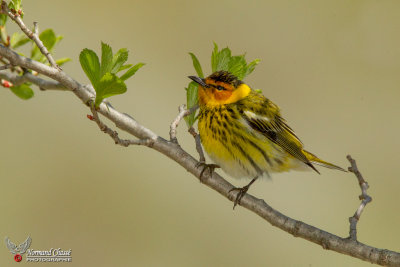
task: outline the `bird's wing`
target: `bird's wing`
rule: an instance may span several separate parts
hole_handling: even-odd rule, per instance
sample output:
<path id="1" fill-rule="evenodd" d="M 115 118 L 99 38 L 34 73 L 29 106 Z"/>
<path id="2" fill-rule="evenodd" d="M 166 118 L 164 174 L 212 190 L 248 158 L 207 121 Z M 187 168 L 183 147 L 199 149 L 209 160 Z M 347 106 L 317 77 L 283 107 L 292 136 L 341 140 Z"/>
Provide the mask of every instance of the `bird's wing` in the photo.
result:
<path id="1" fill-rule="evenodd" d="M 22 243 L 18 246 L 20 254 L 21 254 L 25 253 L 28 248 L 30 247 L 31 241 L 32 241 L 30 237 L 28 235 L 28 238 Z"/>
<path id="2" fill-rule="evenodd" d="M 262 104 L 264 113 L 258 114 L 251 111 L 242 111 L 243 117 L 250 127 L 255 131 L 262 134 L 272 142 L 279 146 L 285 151 L 292 156 L 308 165 L 312 168 L 319 173 L 310 162 L 307 157 L 303 152 L 303 147 L 302 143 L 291 128 L 281 116 L 280 117 L 279 108 L 266 98 Z M 268 110 L 272 111 L 274 112 L 268 112 Z"/>
<path id="3" fill-rule="evenodd" d="M 11 253 L 15 254 L 17 253 L 16 249 L 16 245 L 12 242 L 10 240 L 8 237 L 6 237 L 5 242 L 7 247 L 10 251 Z"/>
<path id="4" fill-rule="evenodd" d="M 252 129 L 260 133 L 269 139 L 269 140 L 278 145 L 291 155 L 295 157 L 304 161 L 308 160 L 302 152 L 302 146 L 300 141 L 288 127 L 284 122 L 276 118 L 272 119 L 271 118 L 258 116 L 259 117 L 250 117 L 248 112 L 246 112 L 244 117 L 247 122 Z"/>

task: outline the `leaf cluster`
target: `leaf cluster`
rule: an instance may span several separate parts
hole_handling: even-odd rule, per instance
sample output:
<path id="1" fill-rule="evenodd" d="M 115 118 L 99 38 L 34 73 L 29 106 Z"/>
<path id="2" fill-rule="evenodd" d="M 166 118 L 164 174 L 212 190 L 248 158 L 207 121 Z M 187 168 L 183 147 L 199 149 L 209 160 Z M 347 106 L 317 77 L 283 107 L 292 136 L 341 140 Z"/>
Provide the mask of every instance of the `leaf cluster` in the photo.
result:
<path id="1" fill-rule="evenodd" d="M 128 50 L 125 48 L 119 49 L 117 53 L 113 54 L 112 49 L 109 45 L 102 42 L 101 45 L 101 63 L 96 53 L 92 50 L 86 48 L 82 50 L 79 58 L 82 68 L 92 84 L 96 92 L 95 107 L 98 108 L 102 101 L 106 98 L 116 95 L 125 93 L 127 89 L 125 81 L 136 73 L 145 63 L 139 63 L 135 65 L 129 64 L 125 64 L 128 58 Z M 120 76 L 116 74 L 124 70 L 128 70 Z"/>
<path id="2" fill-rule="evenodd" d="M 21 12 L 21 17 L 23 13 L 22 12 L 22 0 L 11 0 L 9 3 L 9 9 L 15 12 Z"/>
<path id="3" fill-rule="evenodd" d="M 30 53 L 30 58 L 39 62 L 48 64 L 46 58 L 40 51 L 36 44 L 23 33 L 19 32 L 14 32 L 10 37 L 8 34 L 6 29 L 6 25 L 8 18 L 7 14 L 0 14 L 0 43 L 15 50 L 23 46 L 28 43 L 31 43 L 32 45 Z M 51 29 L 47 29 L 40 33 L 39 38 L 50 53 L 54 51 L 55 46 L 63 39 L 63 37 L 55 34 L 55 32 Z M 31 83 L 26 83 L 16 86 L 11 86 L 10 90 L 19 97 L 24 100 L 32 98 L 34 96 L 34 92 L 30 87 Z M 8 7 L 11 11 L 19 16 L 23 17 L 22 4 L 22 0 L 11 0 L 8 5 Z M 56 60 L 56 63 L 61 66 L 72 59 L 69 58 L 63 58 Z M 29 70 L 20 70 L 19 74 L 23 75 L 23 71 L 31 71 Z M 20 56 L 24 53 L 19 52 Z M 0 60 L 3 64 L 7 63 Z"/>
<path id="4" fill-rule="evenodd" d="M 227 47 L 220 50 L 218 49 L 218 45 L 214 42 L 214 48 L 211 55 L 211 72 L 213 73 L 217 71 L 224 70 L 230 72 L 241 80 L 253 72 L 256 66 L 260 61 L 260 59 L 256 59 L 248 63 L 245 58 L 245 54 L 232 56 L 231 50 Z M 194 82 L 190 82 L 187 88 L 185 88 L 186 92 L 187 100 L 187 108 L 191 108 L 198 104 L 198 84 Z M 197 57 L 193 53 L 189 53 L 192 59 L 193 65 L 195 70 L 197 74 L 200 78 L 204 78 L 204 76 L 201 65 Z M 197 119 L 195 112 L 185 117 L 185 120 L 188 126 L 188 127 L 192 127 Z"/>

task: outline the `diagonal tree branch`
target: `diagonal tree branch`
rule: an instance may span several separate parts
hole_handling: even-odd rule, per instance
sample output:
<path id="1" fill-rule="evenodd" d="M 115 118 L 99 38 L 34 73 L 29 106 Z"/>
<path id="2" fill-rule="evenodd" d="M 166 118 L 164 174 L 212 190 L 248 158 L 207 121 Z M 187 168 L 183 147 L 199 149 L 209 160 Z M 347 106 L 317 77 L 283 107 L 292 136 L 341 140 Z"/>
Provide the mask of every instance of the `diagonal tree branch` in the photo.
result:
<path id="1" fill-rule="evenodd" d="M 297 237 L 300 237 L 320 245 L 325 249 L 331 250 L 377 264 L 388 266 L 400 266 L 400 253 L 388 250 L 373 247 L 348 238 L 342 238 L 300 221 L 291 218 L 284 215 L 270 206 L 263 200 L 255 197 L 247 193 L 242 199 L 240 205 L 248 209 L 263 218 L 271 224 Z M 130 116 L 116 110 L 112 107 L 102 103 L 99 108 L 98 112 L 114 122 L 118 128 L 131 134 L 140 139 L 146 139 L 155 140 L 153 144 L 152 148 L 162 153 L 176 162 L 199 179 L 203 168 L 197 167 L 199 162 L 174 142 L 167 141 L 139 123 Z M 81 101 L 87 105 L 94 96 L 92 92 L 76 81 L 64 73 L 46 65 L 29 59 L 19 55 L 2 45 L 0 45 L 0 55 L 8 59 L 11 64 L 20 66 L 27 69 L 31 69 L 39 73 L 57 81 L 73 92 Z M 228 192 L 235 187 L 216 173 L 212 173 L 212 178 L 208 172 L 204 172 L 202 182 L 231 201 L 235 200 L 235 194 Z"/>
<path id="2" fill-rule="evenodd" d="M 296 220 L 284 215 L 270 206 L 263 200 L 255 197 L 247 193 L 241 200 L 240 205 L 244 207 L 263 218 L 271 224 L 291 234 L 296 237 L 300 237 L 320 245 L 325 249 L 331 250 L 367 261 L 386 266 L 400 266 L 400 253 L 383 249 L 376 248 L 359 242 L 351 238 L 342 238 L 300 221 Z M 119 142 L 119 137 L 115 135 L 113 131 L 102 123 L 96 114 L 99 113 L 113 121 L 118 128 L 131 134 L 141 140 L 152 140 L 149 146 L 170 158 L 176 162 L 199 179 L 206 185 L 231 201 L 235 201 L 236 195 L 234 192 L 230 193 L 234 186 L 217 174 L 205 172 L 202 177 L 202 173 L 203 168 L 199 167 L 199 162 L 184 150 L 175 142 L 166 140 L 153 132 L 139 123 L 129 115 L 119 112 L 110 105 L 103 102 L 99 107 L 99 109 L 94 111 L 92 119 L 96 121 L 100 129 L 104 131 Z M 74 93 L 87 106 L 92 107 L 91 102 L 95 95 L 92 89 L 81 84 L 59 69 L 40 63 L 19 55 L 3 45 L 0 45 L 0 55 L 8 60 L 11 65 L 33 70 L 53 80 Z M 30 34 L 23 29 L 24 25 L 15 20 L 24 32 Z M 183 117 L 179 116 L 176 126 Z M 10 17 L 15 14 L 7 13 Z M 0 75 L 6 75 L 1 72 Z"/>

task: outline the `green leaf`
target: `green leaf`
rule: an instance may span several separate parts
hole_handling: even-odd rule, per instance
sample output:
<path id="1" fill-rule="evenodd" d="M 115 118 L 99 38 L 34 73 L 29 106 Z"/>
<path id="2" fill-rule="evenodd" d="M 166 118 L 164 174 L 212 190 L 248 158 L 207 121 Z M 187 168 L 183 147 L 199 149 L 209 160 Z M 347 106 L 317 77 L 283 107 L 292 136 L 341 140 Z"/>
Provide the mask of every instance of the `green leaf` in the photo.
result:
<path id="1" fill-rule="evenodd" d="M 13 8 L 17 11 L 21 9 L 21 4 L 22 0 L 12 0 L 10 3 L 12 2 L 13 6 Z"/>
<path id="2" fill-rule="evenodd" d="M 17 52 L 18 55 L 25 57 L 27 57 L 25 54 L 21 52 Z"/>
<path id="3" fill-rule="evenodd" d="M 247 65 L 247 63 L 245 59 L 245 55 L 233 56 L 231 54 L 231 50 L 227 47 L 218 52 L 218 46 L 214 41 L 214 48 L 211 57 L 212 72 L 221 70 L 225 70 L 230 72 L 242 80 L 254 70 L 256 65 L 261 61 L 257 58 L 251 62 Z"/>
<path id="4" fill-rule="evenodd" d="M 0 14 L 0 26 L 5 26 L 7 21 L 8 16 L 5 14 Z"/>
<path id="5" fill-rule="evenodd" d="M 231 58 L 231 52 L 229 48 L 227 47 L 223 49 L 220 51 L 218 51 L 218 46 L 214 41 L 214 49 L 212 53 L 211 59 L 212 71 L 213 72 L 221 70 L 225 70 L 228 71 L 228 65 Z"/>
<path id="6" fill-rule="evenodd" d="M 10 1 L 8 5 L 8 8 L 11 10 L 15 10 L 15 6 L 13 1 Z"/>
<path id="7" fill-rule="evenodd" d="M 193 63 L 193 65 L 197 73 L 200 78 L 204 78 L 204 77 L 203 73 L 202 68 L 199 61 L 195 55 L 193 53 L 189 53 L 192 59 Z"/>
<path id="8" fill-rule="evenodd" d="M 22 11 L 22 0 L 11 0 L 8 5 L 8 7 L 9 9 L 14 11 L 18 13 L 21 18 L 23 18 L 24 14 Z"/>
<path id="9" fill-rule="evenodd" d="M 117 73 L 123 64 L 127 61 L 128 57 L 128 51 L 126 48 L 122 48 L 115 54 L 112 60 L 112 68 L 111 73 Z"/>
<path id="10" fill-rule="evenodd" d="M 55 45 L 56 44 L 58 44 L 64 37 L 60 35 L 56 37 Z"/>
<path id="11" fill-rule="evenodd" d="M 231 57 L 228 63 L 228 66 L 227 71 L 228 71 L 236 76 L 241 80 L 244 78 L 246 71 L 246 62 L 244 58 L 244 56 L 234 56 L 232 57 Z"/>
<path id="12" fill-rule="evenodd" d="M 117 72 L 119 72 L 123 70 L 128 69 L 134 65 L 132 64 L 126 64 L 122 66 L 121 66 Z"/>
<path id="13" fill-rule="evenodd" d="M 90 80 L 96 92 L 95 106 L 98 108 L 102 101 L 106 98 L 126 92 L 127 88 L 124 81 L 134 75 L 145 63 L 139 63 L 133 66 L 132 64 L 124 64 L 128 58 L 128 51 L 126 48 L 120 49 L 114 56 L 110 46 L 102 42 L 101 44 L 102 50 L 101 62 L 100 64 L 99 59 L 95 52 L 89 49 L 82 50 L 80 57 L 80 62 L 83 69 Z M 117 77 L 116 73 L 123 70 L 128 70 L 121 77 Z"/>
<path id="14" fill-rule="evenodd" d="M 66 63 L 67 62 L 71 61 L 71 58 L 61 58 L 57 60 L 56 59 L 56 64 L 60 66 Z"/>
<path id="15" fill-rule="evenodd" d="M 27 38 L 25 34 L 17 32 L 14 32 L 10 39 L 10 43 L 11 47 L 15 49 L 29 42 L 30 40 L 31 39 Z"/>
<path id="16" fill-rule="evenodd" d="M 80 54 L 79 58 L 82 68 L 91 82 L 94 87 L 96 88 L 98 81 L 99 83 L 100 77 L 100 65 L 98 57 L 95 52 L 89 49 L 83 49 L 81 53 Z"/>
<path id="17" fill-rule="evenodd" d="M 0 37 L 3 44 L 7 46 L 8 44 L 8 35 L 6 29 L 6 27 L 2 26 L 0 26 Z"/>
<path id="18" fill-rule="evenodd" d="M 187 88 L 184 89 L 186 89 L 187 101 L 187 108 L 189 109 L 193 107 L 198 104 L 198 84 L 195 82 L 190 82 Z M 194 111 L 193 113 L 185 117 L 185 120 L 189 128 L 192 127 L 196 120 L 196 114 Z"/>
<path id="19" fill-rule="evenodd" d="M 109 45 L 102 42 L 101 43 L 101 48 L 102 54 L 101 58 L 100 77 L 103 77 L 104 74 L 108 72 L 111 72 L 112 67 L 113 67 L 112 63 L 113 57 L 112 49 Z"/>
<path id="20" fill-rule="evenodd" d="M 44 55 L 42 55 L 39 49 L 36 45 L 37 44 L 33 44 L 34 47 L 32 48 L 31 53 L 31 59 L 44 63 L 46 59 Z"/>
<path id="21" fill-rule="evenodd" d="M 139 69 L 145 65 L 145 63 L 139 63 L 129 69 L 129 70 L 119 78 L 123 81 L 125 81 L 126 80 L 135 74 Z"/>
<path id="22" fill-rule="evenodd" d="M 95 104 L 96 108 L 98 108 L 104 98 L 111 97 L 111 96 L 121 94 L 126 92 L 127 88 L 124 82 L 114 74 L 108 72 L 101 78 L 96 88 L 96 97 Z"/>
<path id="23" fill-rule="evenodd" d="M 46 48 L 50 51 L 52 50 L 57 41 L 57 38 L 53 30 L 51 29 L 47 29 L 40 33 L 39 38 L 43 43 Z"/>
<path id="24" fill-rule="evenodd" d="M 217 62 L 216 71 L 223 70 L 229 71 L 229 62 L 231 58 L 231 52 L 229 48 L 228 47 L 223 49 L 218 53 L 217 60 Z"/>
<path id="25" fill-rule="evenodd" d="M 247 69 L 245 75 L 246 76 L 253 72 L 256 66 L 257 65 L 258 65 L 261 60 L 260 59 L 256 59 L 252 61 L 252 63 L 251 61 L 247 67 Z"/>
<path id="26" fill-rule="evenodd" d="M 193 81 L 194 82 L 190 82 L 187 89 L 187 108 L 191 108 L 198 104 L 198 98 L 197 100 L 198 92 L 198 85 L 197 83 Z"/>
<path id="27" fill-rule="evenodd" d="M 26 100 L 32 98 L 34 95 L 34 93 L 32 89 L 26 84 L 21 84 L 23 85 L 15 86 L 10 87 L 10 90 L 16 95 L 20 98 L 24 100 Z"/>

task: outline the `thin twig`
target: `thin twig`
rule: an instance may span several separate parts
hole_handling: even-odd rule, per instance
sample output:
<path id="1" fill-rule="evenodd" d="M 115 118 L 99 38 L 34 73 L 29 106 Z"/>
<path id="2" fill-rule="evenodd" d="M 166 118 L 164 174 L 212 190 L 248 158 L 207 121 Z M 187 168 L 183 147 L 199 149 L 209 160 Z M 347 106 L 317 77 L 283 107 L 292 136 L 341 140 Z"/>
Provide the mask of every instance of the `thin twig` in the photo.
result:
<path id="1" fill-rule="evenodd" d="M 18 73 L 19 73 L 23 72 L 22 68 L 19 66 L 15 66 L 11 64 L 5 59 L 1 57 L 0 58 L 0 63 L 4 63 L 3 64 L 8 66 L 8 68 L 3 67 L 5 68 L 2 70 L 9 69 L 13 72 L 16 71 Z M 0 15 L 1 13 L 1 8 L 0 10 Z"/>
<path id="2" fill-rule="evenodd" d="M 47 58 L 52 67 L 56 68 L 56 69 L 60 70 L 62 69 L 58 66 L 50 53 L 39 38 L 37 22 L 34 22 L 34 30 L 33 32 L 27 27 L 26 26 L 18 13 L 14 14 L 8 7 L 6 1 L 2 0 L 1 6 L 2 10 L 3 13 L 8 15 L 12 20 L 16 22 L 16 23 L 27 36 L 28 37 L 35 42 L 38 47 L 43 55 Z"/>
<path id="3" fill-rule="evenodd" d="M 199 161 L 201 162 L 205 162 L 205 156 L 202 148 L 200 136 L 195 130 L 193 127 L 190 127 L 188 130 L 189 133 L 194 137 L 196 146 L 196 149 L 199 155 Z"/>
<path id="4" fill-rule="evenodd" d="M 13 67 L 12 66 L 11 64 L 6 64 L 1 66 L 0 65 L 0 70 L 5 70 Z"/>
<path id="5" fill-rule="evenodd" d="M 34 21 L 33 23 L 34 27 L 33 30 L 33 34 L 37 36 L 39 35 L 39 31 L 38 22 Z"/>
<path id="6" fill-rule="evenodd" d="M 182 119 L 186 116 L 190 114 L 196 110 L 199 107 L 195 106 L 189 109 L 186 109 L 186 105 L 182 105 L 178 107 L 179 113 L 177 116 L 173 121 L 170 126 L 170 141 L 177 144 L 178 143 L 177 136 L 176 138 L 177 127 Z"/>
<path id="7" fill-rule="evenodd" d="M 57 81 L 51 80 L 45 80 L 34 75 L 29 72 L 26 72 L 22 75 L 18 75 L 15 73 L 3 71 L 0 71 L 0 78 L 6 80 L 10 82 L 15 86 L 21 85 L 22 84 L 26 82 L 30 82 L 36 85 L 41 89 L 39 90 L 70 90 L 64 86 L 64 85 Z"/>
<path id="8" fill-rule="evenodd" d="M 117 131 L 114 131 L 102 122 L 99 117 L 95 107 L 91 104 L 90 103 L 91 109 L 93 116 L 88 115 L 89 119 L 96 122 L 100 130 L 107 134 L 114 140 L 115 144 L 121 145 L 122 146 L 127 147 L 131 145 L 142 145 L 150 147 L 152 147 L 154 143 L 154 140 L 148 138 L 146 139 L 130 140 L 132 139 L 123 139 L 119 138 L 118 133 Z"/>
<path id="9" fill-rule="evenodd" d="M 349 218 L 350 225 L 349 238 L 356 241 L 357 239 L 357 224 L 359 220 L 364 209 L 368 203 L 372 201 L 372 198 L 367 194 L 367 190 L 369 187 L 368 183 L 365 181 L 361 173 L 358 169 L 356 162 L 349 154 L 347 158 L 352 166 L 348 168 L 348 171 L 353 172 L 355 175 L 358 181 L 362 193 L 359 197 L 360 200 L 362 200 L 360 205 L 352 217 Z"/>

